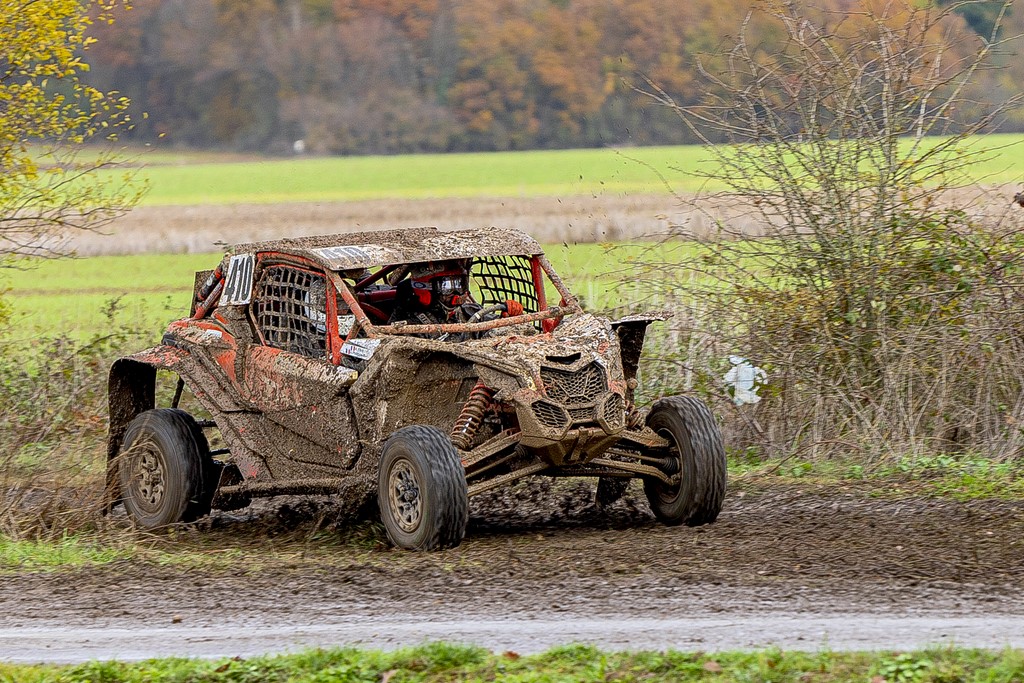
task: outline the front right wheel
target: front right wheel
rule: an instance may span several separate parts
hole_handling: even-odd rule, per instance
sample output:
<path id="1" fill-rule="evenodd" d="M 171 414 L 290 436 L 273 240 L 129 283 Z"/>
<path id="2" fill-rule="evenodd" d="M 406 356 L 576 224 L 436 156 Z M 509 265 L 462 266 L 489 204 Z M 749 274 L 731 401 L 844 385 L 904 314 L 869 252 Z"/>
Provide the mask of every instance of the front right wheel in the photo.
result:
<path id="1" fill-rule="evenodd" d="M 720 512 L 726 492 L 727 464 L 722 435 L 707 405 L 692 397 L 675 396 L 661 399 L 653 405 L 647 418 L 647 425 L 669 442 L 670 469 L 678 474 L 678 480 L 671 485 L 653 477 L 644 480 L 645 493 L 654 514 L 663 524 L 697 526 L 714 522 Z"/>
<path id="2" fill-rule="evenodd" d="M 378 500 L 381 518 L 390 541 L 399 548 L 415 550 L 436 550 L 458 546 L 463 538 L 468 520 L 468 494 L 464 470 L 459 456 L 448 435 L 436 427 L 416 425 L 399 429 L 387 440 L 382 451 L 378 474 Z"/>

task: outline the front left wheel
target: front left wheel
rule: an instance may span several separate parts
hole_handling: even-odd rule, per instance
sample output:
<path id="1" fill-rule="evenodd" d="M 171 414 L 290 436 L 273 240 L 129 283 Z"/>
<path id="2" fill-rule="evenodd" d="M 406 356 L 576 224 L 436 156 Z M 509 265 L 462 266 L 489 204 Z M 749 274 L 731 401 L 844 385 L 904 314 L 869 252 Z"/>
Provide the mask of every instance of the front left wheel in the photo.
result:
<path id="1" fill-rule="evenodd" d="M 714 522 L 722 508 L 727 486 L 727 461 L 721 433 L 708 406 L 694 397 L 675 396 L 664 398 L 654 403 L 647 418 L 647 425 L 668 441 L 671 466 L 668 473 L 677 475 L 676 483 L 670 484 L 654 478 L 645 479 L 644 486 L 647 499 L 655 516 L 664 524 L 672 526 L 682 524 L 697 526 Z"/>
<path id="2" fill-rule="evenodd" d="M 415 550 L 436 550 L 458 546 L 463 538 L 468 520 L 468 496 L 464 470 L 459 456 L 448 435 L 436 427 L 416 425 L 397 430 L 386 442 L 382 451 L 378 475 L 378 500 L 381 518 L 390 541 L 399 548 Z"/>
<path id="3" fill-rule="evenodd" d="M 201 428 L 187 412 L 176 409 L 154 409 L 139 414 L 128 426 L 119 458 L 118 473 L 122 501 L 130 518 L 141 528 L 155 529 L 179 522 L 188 522 L 208 514 L 217 481 L 216 468 L 210 455 L 208 443 Z"/>

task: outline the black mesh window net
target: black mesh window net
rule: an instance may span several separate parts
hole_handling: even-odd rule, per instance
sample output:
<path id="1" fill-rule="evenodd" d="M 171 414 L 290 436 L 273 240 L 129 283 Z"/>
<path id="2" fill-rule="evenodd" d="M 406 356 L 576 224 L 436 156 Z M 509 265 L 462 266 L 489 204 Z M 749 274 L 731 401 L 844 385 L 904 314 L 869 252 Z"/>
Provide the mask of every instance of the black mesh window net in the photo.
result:
<path id="1" fill-rule="evenodd" d="M 264 270 L 257 285 L 253 309 L 256 324 L 267 344 L 276 348 L 314 358 L 326 358 L 326 282 L 323 276 L 290 267 L 274 266 Z"/>
<path id="2" fill-rule="evenodd" d="M 540 309 L 534 284 L 530 257 L 523 256 L 493 256 L 478 259 L 473 262 L 471 270 L 471 279 L 474 296 L 481 305 L 499 304 L 511 300 L 516 301 L 522 305 L 525 313 L 533 313 Z"/>

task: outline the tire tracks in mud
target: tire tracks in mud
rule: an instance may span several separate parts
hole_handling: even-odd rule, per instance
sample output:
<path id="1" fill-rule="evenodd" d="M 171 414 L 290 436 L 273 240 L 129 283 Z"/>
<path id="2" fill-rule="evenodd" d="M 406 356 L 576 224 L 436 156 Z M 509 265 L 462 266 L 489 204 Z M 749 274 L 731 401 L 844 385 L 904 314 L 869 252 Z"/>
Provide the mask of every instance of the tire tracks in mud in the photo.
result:
<path id="1" fill-rule="evenodd" d="M 323 539 L 324 504 L 268 502 L 241 515 L 222 515 L 178 535 L 184 545 L 200 539 L 204 546 L 265 543 L 269 558 L 251 571 L 241 561 L 230 570 L 207 570 L 130 562 L 52 573 L 20 573 L 0 581 L 0 660 L 69 661 L 94 657 L 136 658 L 164 654 L 204 656 L 245 654 L 329 645 L 395 646 L 442 638 L 529 653 L 573 641 L 628 648 L 731 649 L 776 645 L 792 649 L 905 648 L 952 642 L 960 645 L 1024 647 L 1024 606 L 1018 595 L 1024 574 L 1024 502 L 994 500 L 963 502 L 916 497 L 876 498 L 856 490 L 806 487 L 744 488 L 731 492 L 717 524 L 702 528 L 666 528 L 654 523 L 638 489 L 606 510 L 594 507 L 591 483 L 537 481 L 473 499 L 468 537 L 459 548 L 440 553 L 412 553 L 347 545 L 284 560 L 271 557 L 280 537 L 303 535 L 316 518 Z M 334 521 L 340 535 L 348 522 Z"/>

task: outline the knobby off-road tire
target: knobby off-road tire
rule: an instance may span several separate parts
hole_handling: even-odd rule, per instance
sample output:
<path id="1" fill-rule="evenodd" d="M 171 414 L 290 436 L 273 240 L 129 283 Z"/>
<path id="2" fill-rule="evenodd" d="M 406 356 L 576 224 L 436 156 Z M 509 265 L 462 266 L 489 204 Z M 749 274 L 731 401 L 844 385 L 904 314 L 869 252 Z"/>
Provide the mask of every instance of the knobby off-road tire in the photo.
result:
<path id="1" fill-rule="evenodd" d="M 140 414 L 128 425 L 118 463 L 118 473 L 123 503 L 130 518 L 141 528 L 155 529 L 179 522 L 189 522 L 208 514 L 217 482 L 218 468 L 210 456 L 208 443 L 202 430 L 188 413 L 177 409 L 153 409 Z"/>
<path id="2" fill-rule="evenodd" d="M 457 547 L 463 538 L 468 520 L 468 494 L 464 471 L 458 454 L 446 433 L 434 427 L 414 425 L 397 430 L 384 445 L 378 471 L 378 500 L 381 518 L 390 541 L 399 548 L 415 550 L 433 550 Z"/>
<path id="3" fill-rule="evenodd" d="M 656 517 L 664 524 L 697 526 L 714 522 L 720 511 L 725 497 L 727 476 L 727 462 L 721 433 L 708 407 L 697 398 L 676 396 L 661 399 L 653 405 L 647 419 L 647 425 L 670 442 L 680 476 L 678 484 L 670 485 L 656 479 L 644 479 L 645 494 Z"/>

